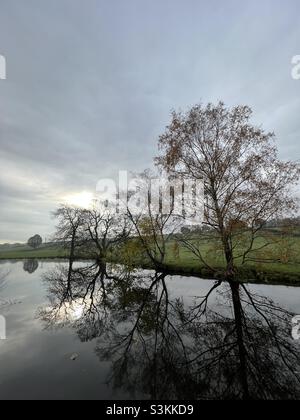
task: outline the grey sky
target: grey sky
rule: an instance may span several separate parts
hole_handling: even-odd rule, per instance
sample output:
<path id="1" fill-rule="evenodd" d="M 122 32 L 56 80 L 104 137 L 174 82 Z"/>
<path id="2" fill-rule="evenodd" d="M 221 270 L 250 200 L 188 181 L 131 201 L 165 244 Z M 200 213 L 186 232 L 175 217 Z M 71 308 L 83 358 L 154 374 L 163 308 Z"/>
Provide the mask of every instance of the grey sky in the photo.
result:
<path id="1" fill-rule="evenodd" d="M 24 241 L 33 234 L 49 235 L 54 227 L 49 213 L 65 195 L 85 191 L 94 191 L 98 178 L 116 175 L 119 169 L 138 170 L 149 167 L 156 152 L 157 137 L 168 123 L 171 108 L 185 108 L 196 103 L 223 100 L 227 105 L 244 104 L 252 106 L 255 114 L 255 120 L 269 130 L 275 130 L 282 159 L 300 159 L 299 135 L 300 131 L 300 82 L 291 78 L 291 58 L 300 53 L 300 0 L 258 0 L 247 2 L 228 0 L 201 1 L 197 0 L 111 0 L 0 0 L 0 53 L 7 58 L 7 80 L 0 80 L 0 203 L 0 242 Z"/>

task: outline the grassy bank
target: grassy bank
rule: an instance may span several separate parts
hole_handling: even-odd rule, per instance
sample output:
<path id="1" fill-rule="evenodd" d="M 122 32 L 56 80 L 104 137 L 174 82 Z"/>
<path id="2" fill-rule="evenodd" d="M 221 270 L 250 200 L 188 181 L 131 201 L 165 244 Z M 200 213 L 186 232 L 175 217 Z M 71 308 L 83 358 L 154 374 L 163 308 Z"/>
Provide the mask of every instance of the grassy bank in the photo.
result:
<path id="1" fill-rule="evenodd" d="M 300 238 L 293 238 L 293 249 L 289 251 L 292 252 L 294 256 L 293 260 L 285 263 L 280 262 L 264 264 L 260 263 L 251 263 L 239 266 L 239 277 L 241 281 L 249 281 L 257 283 L 274 284 L 281 284 L 300 285 Z M 181 247 L 178 252 L 174 256 L 173 243 L 171 242 L 168 247 L 165 268 L 169 273 L 198 276 L 204 278 L 219 278 L 218 273 L 214 273 L 200 264 L 198 259 L 189 251 Z M 10 246 L 6 248 L 2 246 L 0 249 L 0 260 L 27 259 L 35 258 L 40 259 L 62 259 L 68 257 L 68 251 L 54 244 L 45 244 L 39 248 L 34 250 L 26 245 L 22 246 Z M 225 262 L 212 251 L 210 244 L 207 244 L 207 248 L 204 252 L 208 260 L 213 267 L 218 267 L 221 272 Z M 133 266 L 137 266 L 145 268 L 153 268 L 149 262 L 145 261 L 136 261 L 131 262 Z M 78 259 L 85 259 L 84 255 L 78 255 Z M 120 262 L 120 259 L 113 258 L 115 262 Z"/>
<path id="2" fill-rule="evenodd" d="M 30 248 L 26 245 L 20 246 L 21 245 L 16 246 L 2 247 L 0 249 L 0 260 L 19 259 L 27 259 L 36 258 L 40 259 L 65 258 L 68 256 L 68 252 L 64 249 L 58 246 L 51 244 L 46 244 L 37 249 Z"/>

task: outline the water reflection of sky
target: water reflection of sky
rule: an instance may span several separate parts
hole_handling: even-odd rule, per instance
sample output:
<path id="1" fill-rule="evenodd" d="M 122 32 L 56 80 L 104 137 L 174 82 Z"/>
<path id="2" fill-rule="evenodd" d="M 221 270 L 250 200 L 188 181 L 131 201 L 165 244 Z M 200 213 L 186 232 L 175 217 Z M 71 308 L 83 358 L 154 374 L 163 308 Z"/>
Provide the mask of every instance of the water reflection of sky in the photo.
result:
<path id="1" fill-rule="evenodd" d="M 0 399 L 8 399 L 49 398 L 54 399 L 107 399 L 130 398 L 129 394 L 121 390 L 114 390 L 105 383 L 109 372 L 109 362 L 99 360 L 95 353 L 95 340 L 83 343 L 79 339 L 74 331 L 68 328 L 53 330 L 44 330 L 41 321 L 36 317 L 37 309 L 42 305 L 49 305 L 46 288 L 41 279 L 42 274 L 55 267 L 54 263 L 40 263 L 38 269 L 31 274 L 23 270 L 23 262 L 0 264 L 0 271 L 8 273 L 5 284 L 0 293 L 3 300 L 11 301 L 12 305 L 4 305 L 0 307 L 0 313 L 7 318 L 7 341 L 0 341 Z M 203 296 L 208 292 L 212 285 L 210 281 L 189 277 L 172 276 L 167 278 L 166 282 L 171 297 L 184 298 L 185 303 L 192 304 L 196 297 Z M 269 297 L 287 310 L 300 314 L 300 288 L 295 288 L 280 286 L 250 285 L 249 290 Z M 215 293 L 211 298 L 213 310 L 218 306 L 218 299 Z M 75 303 L 74 313 L 79 315 L 76 309 L 80 310 L 80 302 Z M 70 360 L 72 353 L 76 353 L 80 356 L 74 361 Z"/>
<path id="2" fill-rule="evenodd" d="M 7 318 L 7 341 L 0 341 L 0 399 L 50 398 L 57 399 L 65 398 L 69 399 L 78 398 L 105 399 L 118 398 L 105 384 L 108 368 L 107 363 L 100 364 L 94 353 L 94 342 L 81 343 L 75 334 L 68 329 L 53 331 L 44 331 L 40 321 L 36 319 L 36 313 L 38 306 L 46 302 L 46 291 L 41 279 L 41 274 L 51 267 L 52 263 L 43 263 L 36 272 L 31 275 L 23 271 L 23 264 L 20 262 L 12 264 L 1 264 L 1 269 L 10 269 L 2 296 L 11 299 L 17 298 L 21 303 L 1 308 L 0 312 Z M 75 361 L 69 360 L 73 353 L 78 353 L 80 357 Z"/>

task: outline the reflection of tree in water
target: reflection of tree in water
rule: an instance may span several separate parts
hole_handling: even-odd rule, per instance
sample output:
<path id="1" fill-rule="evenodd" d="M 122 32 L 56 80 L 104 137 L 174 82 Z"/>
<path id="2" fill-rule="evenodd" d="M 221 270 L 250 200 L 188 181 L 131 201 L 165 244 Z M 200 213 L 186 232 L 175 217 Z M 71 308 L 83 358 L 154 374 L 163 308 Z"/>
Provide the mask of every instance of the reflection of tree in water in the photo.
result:
<path id="1" fill-rule="evenodd" d="M 38 268 L 39 267 L 39 263 L 37 259 L 28 259 L 24 261 L 23 266 L 23 270 L 29 273 L 29 274 L 33 274 Z"/>
<path id="2" fill-rule="evenodd" d="M 73 269 L 70 277 L 67 269 L 59 267 L 44 278 L 48 285 L 50 306 L 40 311 L 39 315 L 48 327 L 71 326 L 83 342 L 97 338 L 96 352 L 100 359 L 111 361 L 110 381 L 115 387 L 124 389 L 134 396 L 137 392 L 151 399 L 237 399 L 248 398 L 271 399 L 300 398 L 300 379 L 299 375 L 300 359 L 299 348 L 290 336 L 290 321 L 292 316 L 265 297 L 253 294 L 245 285 L 215 283 L 207 294 L 188 307 L 182 299 L 172 299 L 164 274 L 154 273 L 131 273 L 116 267 L 109 270 L 104 266 L 95 265 Z M 220 307 L 211 308 L 217 294 Z"/>
<path id="3" fill-rule="evenodd" d="M 237 399 L 243 398 L 270 399 L 296 398 L 300 396 L 300 377 L 298 372 L 300 365 L 300 353 L 290 335 L 290 326 L 291 314 L 277 306 L 270 300 L 265 297 L 250 293 L 247 287 L 233 284 L 228 287 L 227 293 L 221 297 L 229 306 L 232 301 L 233 316 L 220 314 L 206 309 L 205 315 L 205 322 L 199 318 L 199 310 L 203 309 L 198 307 L 196 316 L 190 325 L 189 330 L 194 340 L 195 356 L 190 363 L 197 364 L 196 372 L 203 381 L 205 388 L 204 396 L 210 398 L 215 397 Z"/>

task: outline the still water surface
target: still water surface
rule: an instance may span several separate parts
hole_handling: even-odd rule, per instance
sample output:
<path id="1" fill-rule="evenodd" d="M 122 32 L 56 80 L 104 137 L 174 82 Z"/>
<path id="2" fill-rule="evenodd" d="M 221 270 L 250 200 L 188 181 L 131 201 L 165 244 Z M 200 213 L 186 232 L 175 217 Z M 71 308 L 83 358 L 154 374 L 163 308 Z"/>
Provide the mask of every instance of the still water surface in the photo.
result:
<path id="1" fill-rule="evenodd" d="M 7 323 L 7 340 L 0 340 L 0 399 L 179 399 L 300 398 L 300 342 L 291 339 L 291 321 L 294 314 L 300 314 L 300 288 L 278 286 L 248 285 L 244 288 L 231 288 L 227 285 L 191 277 L 167 276 L 147 271 L 130 272 L 121 267 L 100 267 L 92 262 L 76 264 L 70 271 L 68 263 L 41 262 L 31 260 L 23 262 L 4 262 L 0 266 L 0 315 L 5 316 Z"/>

